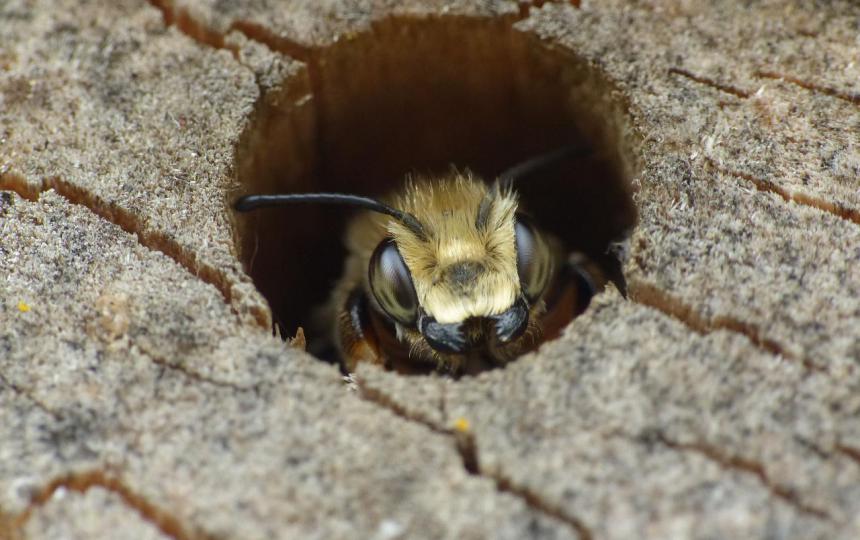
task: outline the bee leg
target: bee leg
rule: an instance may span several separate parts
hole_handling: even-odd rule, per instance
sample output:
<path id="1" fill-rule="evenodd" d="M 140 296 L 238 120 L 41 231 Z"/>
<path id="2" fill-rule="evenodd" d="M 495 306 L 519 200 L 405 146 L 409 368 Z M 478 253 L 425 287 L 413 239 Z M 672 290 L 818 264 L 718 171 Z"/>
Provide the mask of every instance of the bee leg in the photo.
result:
<path id="1" fill-rule="evenodd" d="M 546 311 L 541 318 L 541 325 L 545 339 L 554 339 L 571 320 L 585 311 L 594 295 L 602 290 L 609 280 L 599 265 L 582 253 L 574 252 L 569 255 L 568 259 L 560 270 L 555 283 L 550 291 L 545 297 Z"/>
<path id="2" fill-rule="evenodd" d="M 343 367 L 349 372 L 354 372 L 360 362 L 365 362 L 384 366 L 385 362 L 379 346 L 379 342 L 370 320 L 369 308 L 366 295 L 360 288 L 356 288 L 348 297 L 343 310 L 338 317 L 337 325 L 338 341 L 342 356 Z"/>
<path id="3" fill-rule="evenodd" d="M 599 265 L 609 282 L 613 283 L 623 297 L 627 299 L 627 285 L 626 280 L 623 274 L 623 260 L 626 258 L 623 252 L 627 248 L 625 240 L 621 242 L 613 242 L 607 251 L 600 256 L 596 257 L 595 262 Z"/>
<path id="4" fill-rule="evenodd" d="M 577 302 L 575 316 L 581 314 L 588 306 L 593 296 L 603 289 L 609 280 L 608 276 L 604 272 L 601 266 L 591 259 L 581 253 L 575 252 L 569 255 L 566 266 L 568 267 L 569 278 L 574 284 L 577 290 Z"/>

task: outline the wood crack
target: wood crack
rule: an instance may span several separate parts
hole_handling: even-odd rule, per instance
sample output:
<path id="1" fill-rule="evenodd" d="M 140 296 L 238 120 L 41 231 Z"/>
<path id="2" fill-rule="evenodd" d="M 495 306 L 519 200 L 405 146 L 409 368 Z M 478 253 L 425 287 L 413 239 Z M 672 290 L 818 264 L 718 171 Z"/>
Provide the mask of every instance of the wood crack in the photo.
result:
<path id="1" fill-rule="evenodd" d="M 860 449 L 841 443 L 837 443 L 834 448 L 838 452 L 854 462 L 860 466 Z"/>
<path id="2" fill-rule="evenodd" d="M 239 21 L 232 23 L 226 32 L 220 32 L 195 19 L 188 11 L 182 8 L 176 8 L 170 0 L 148 0 L 150 4 L 161 12 L 166 26 L 173 26 L 183 34 L 197 43 L 217 49 L 229 51 L 232 55 L 235 61 L 253 74 L 259 91 L 261 100 L 265 95 L 266 91 L 260 81 L 260 76 L 253 67 L 243 60 L 240 47 L 227 41 L 227 35 L 232 31 L 238 31 L 252 41 L 261 43 L 272 51 L 284 52 L 293 59 L 304 63 L 309 53 L 307 48 L 286 38 L 281 38 L 269 33 L 271 42 L 281 44 L 283 50 L 279 50 L 260 36 L 269 31 L 263 27 L 251 22 Z"/>
<path id="3" fill-rule="evenodd" d="M 150 4 L 161 12 L 165 26 L 174 26 L 181 32 L 195 41 L 213 48 L 229 50 L 238 61 L 238 50 L 234 47 L 227 44 L 225 38 L 225 34 L 208 27 L 194 19 L 186 9 L 176 8 L 171 0 L 148 0 Z"/>
<path id="4" fill-rule="evenodd" d="M 91 471 L 72 473 L 55 478 L 37 492 L 26 509 L 9 520 L 12 530 L 20 532 L 38 508 L 49 502 L 56 492 L 63 489 L 77 492 L 82 494 L 93 488 L 102 488 L 118 496 L 127 507 L 138 513 L 141 518 L 155 526 L 161 533 L 175 540 L 200 540 L 213 538 L 212 536 L 183 524 L 178 518 L 152 503 L 131 489 L 116 477 L 101 470 L 91 470 Z"/>
<path id="5" fill-rule="evenodd" d="M 465 470 L 470 475 L 483 477 L 493 481 L 498 492 L 510 494 L 524 502 L 527 507 L 540 514 L 565 524 L 573 529 L 581 540 L 592 540 L 594 535 L 583 520 L 544 500 L 540 495 L 525 487 L 516 485 L 501 473 L 496 471 L 489 471 L 481 468 L 478 450 L 474 434 L 467 430 L 440 427 L 430 419 L 419 414 L 409 412 L 380 390 L 369 387 L 356 377 L 359 398 L 389 411 L 408 422 L 417 423 L 436 433 L 452 438 Z"/>
<path id="6" fill-rule="evenodd" d="M 732 176 L 751 182 L 757 190 L 775 194 L 787 202 L 792 202 L 817 209 L 826 212 L 860 226 L 860 209 L 848 208 L 842 205 L 812 196 L 800 193 L 791 192 L 769 181 L 750 174 L 724 168 L 719 165 L 711 158 L 706 158 L 707 162 L 716 170 L 725 175 Z"/>
<path id="7" fill-rule="evenodd" d="M 436 433 L 448 436 L 454 435 L 454 431 L 451 429 L 440 427 L 430 419 L 419 414 L 409 412 L 402 406 L 379 390 L 369 386 L 357 377 L 353 378 L 359 391 L 358 395 L 364 400 L 386 409 L 393 413 L 397 416 L 413 423 L 417 423 L 427 428 Z"/>
<path id="8" fill-rule="evenodd" d="M 83 207 L 102 219 L 116 225 L 124 231 L 134 236 L 137 242 L 148 249 L 162 253 L 200 280 L 214 287 L 228 305 L 232 305 L 233 298 L 231 281 L 223 271 L 200 261 L 196 253 L 180 244 L 163 232 L 148 230 L 139 218 L 130 212 L 112 203 L 108 203 L 82 188 L 55 177 L 43 180 L 37 187 L 18 176 L 11 173 L 0 174 L 0 190 L 10 190 L 31 201 L 38 202 L 40 194 L 52 189 L 71 204 Z M 267 330 L 270 328 L 268 314 L 259 308 L 251 308 L 251 314 L 257 325 Z M 234 306 L 233 312 L 238 315 Z"/>
<path id="9" fill-rule="evenodd" d="M 827 368 L 816 363 L 806 358 L 799 358 L 785 350 L 784 346 L 772 339 L 765 337 L 757 326 L 728 316 L 715 317 L 709 320 L 704 318 L 691 307 L 652 284 L 638 280 L 631 280 L 629 284 L 630 298 L 637 303 L 653 308 L 679 321 L 697 333 L 705 335 L 720 330 L 725 330 L 745 336 L 756 347 L 770 354 L 785 358 L 789 360 L 801 362 L 805 369 L 816 372 L 828 372 Z"/>
<path id="10" fill-rule="evenodd" d="M 186 367 L 181 365 L 161 358 L 157 358 L 145 353 L 152 363 L 178 374 L 195 382 L 207 384 L 221 388 L 225 388 L 233 390 L 237 392 L 252 392 L 258 389 L 257 385 L 244 386 L 233 383 L 212 378 L 190 370 Z"/>
<path id="11" fill-rule="evenodd" d="M 696 75 L 689 71 L 679 68 L 672 67 L 668 69 L 668 73 L 679 75 L 701 84 L 711 87 L 722 92 L 730 94 L 743 99 L 749 98 L 752 94 L 751 92 L 733 86 L 720 83 L 712 79 L 702 76 Z"/>
<path id="12" fill-rule="evenodd" d="M 0 382 L 17 394 L 23 397 L 33 404 L 37 408 L 58 420 L 62 419 L 62 414 L 58 412 L 33 395 L 32 391 L 23 388 L 17 384 L 12 382 L 0 371 Z"/>
<path id="13" fill-rule="evenodd" d="M 171 0 L 148 0 L 150 4 L 161 12 L 166 26 L 174 26 L 181 32 L 196 42 L 218 49 L 225 49 L 231 51 L 235 59 L 241 63 L 238 48 L 227 43 L 226 36 L 230 31 L 238 31 L 250 40 L 264 45 L 271 51 L 281 53 L 301 62 L 310 62 L 312 53 L 315 49 L 283 36 L 276 35 L 264 26 L 254 22 L 245 20 L 236 20 L 232 22 L 226 32 L 220 32 L 195 19 L 187 10 L 176 7 Z"/>
<path id="14" fill-rule="evenodd" d="M 590 528 L 579 518 L 568 513 L 544 500 L 540 495 L 524 487 L 514 485 L 511 481 L 499 473 L 490 473 L 479 469 L 477 474 L 494 480 L 497 488 L 500 492 L 508 493 L 521 499 L 531 508 L 565 523 L 572 527 L 579 536 L 580 540 L 592 540 L 594 535 Z"/>
<path id="15" fill-rule="evenodd" d="M 662 433 L 657 433 L 656 438 L 666 446 L 675 450 L 693 452 L 700 455 L 724 468 L 749 474 L 758 479 L 761 484 L 776 497 L 783 500 L 802 513 L 824 520 L 832 521 L 832 518 L 827 511 L 804 502 L 794 489 L 774 482 L 768 475 L 764 465 L 751 459 L 740 456 L 725 453 L 721 450 L 708 444 L 700 442 L 690 443 L 684 443 L 673 440 Z"/>
<path id="16" fill-rule="evenodd" d="M 158 251 L 166 255 L 182 266 L 196 277 L 201 278 L 194 271 L 165 251 L 142 241 L 142 237 L 133 226 L 127 226 L 93 209 L 90 205 L 68 196 L 62 189 L 57 189 L 58 186 L 69 186 L 55 179 L 45 182 L 40 189 L 33 189 L 32 185 L 21 178 L 10 174 L 0 175 L 0 191 L 4 190 L 13 191 L 23 198 L 32 202 L 39 202 L 40 194 L 50 189 L 54 189 L 59 195 L 72 204 L 83 206 L 101 218 L 121 228 L 126 232 L 135 236 L 138 242 L 145 247 Z M 144 351 L 145 356 L 155 364 L 179 373 L 193 380 L 224 388 L 230 388 L 237 391 L 253 391 L 254 387 L 246 387 L 208 377 L 166 360 L 152 356 Z M 4 375 L 0 372 L 0 382 L 31 401 L 40 409 L 55 417 L 61 418 L 61 414 L 53 410 L 36 398 L 29 392 L 9 381 Z M 84 193 L 84 191 L 70 186 L 75 190 Z M 225 297 L 225 301 L 229 303 L 229 299 Z"/>
<path id="17" fill-rule="evenodd" d="M 250 40 L 261 44 L 265 46 L 270 50 L 280 53 L 302 62 L 310 65 L 315 62 L 314 53 L 318 51 L 318 48 L 309 46 L 281 35 L 277 35 L 263 25 L 251 21 L 241 20 L 231 22 L 230 29 L 235 30 L 241 33 Z"/>
<path id="18" fill-rule="evenodd" d="M 812 83 L 793 76 L 773 71 L 761 70 L 756 72 L 756 75 L 760 77 L 784 81 L 814 92 L 816 92 L 839 99 L 847 101 L 856 105 L 860 105 L 860 93 L 848 92 L 833 88 Z"/>

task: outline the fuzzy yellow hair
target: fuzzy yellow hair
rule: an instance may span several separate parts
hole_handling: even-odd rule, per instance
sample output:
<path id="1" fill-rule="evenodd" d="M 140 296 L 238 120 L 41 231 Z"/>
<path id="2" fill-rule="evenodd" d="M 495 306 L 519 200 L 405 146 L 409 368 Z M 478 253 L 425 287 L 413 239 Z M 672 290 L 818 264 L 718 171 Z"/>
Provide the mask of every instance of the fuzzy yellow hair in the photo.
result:
<path id="1" fill-rule="evenodd" d="M 521 294 L 515 240 L 515 223 L 518 201 L 515 193 L 496 184 L 489 185 L 467 173 L 455 172 L 443 178 L 409 180 L 401 191 L 385 199 L 386 204 L 415 217 L 420 224 L 422 234 L 390 216 L 372 212 L 359 213 L 347 230 L 346 245 L 349 252 L 344 279 L 339 282 L 333 297 L 333 310 L 338 311 L 356 285 L 363 282 L 365 291 L 369 291 L 368 266 L 373 251 L 386 236 L 392 236 L 411 274 L 419 305 L 440 323 L 459 323 L 471 317 L 484 317 L 499 314 L 510 308 Z M 418 331 L 396 324 L 397 336 L 410 347 L 410 357 L 436 360 L 440 369 L 456 370 L 465 357 L 439 354 L 429 346 Z M 529 325 L 525 335 L 515 344 L 493 346 L 493 357 L 503 362 L 535 344 L 541 332 L 535 320 L 544 310 L 542 301 L 530 308 Z M 368 295 L 369 302 L 377 303 L 373 295 Z"/>
<path id="2" fill-rule="evenodd" d="M 402 256 L 411 273 L 420 305 L 440 323 L 457 323 L 472 317 L 495 315 L 509 309 L 520 293 L 516 256 L 514 218 L 517 207 L 517 197 L 512 191 L 499 189 L 498 185 L 488 186 L 469 175 L 457 174 L 450 177 L 420 184 L 408 182 L 404 193 L 394 200 L 394 207 L 411 214 L 421 223 L 425 234 L 420 236 L 397 220 L 389 220 L 387 230 L 394 238 Z"/>

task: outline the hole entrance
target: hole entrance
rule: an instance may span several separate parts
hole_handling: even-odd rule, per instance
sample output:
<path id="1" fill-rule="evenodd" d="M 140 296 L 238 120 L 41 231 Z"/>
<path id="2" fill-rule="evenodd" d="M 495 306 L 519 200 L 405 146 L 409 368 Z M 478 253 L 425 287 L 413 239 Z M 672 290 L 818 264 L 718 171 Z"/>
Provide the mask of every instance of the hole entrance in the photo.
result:
<path id="1" fill-rule="evenodd" d="M 534 36 L 513 29 L 509 20 L 445 18 L 425 20 L 390 19 L 376 24 L 371 32 L 346 39 L 310 54 L 308 79 L 289 80 L 282 91 L 266 97 L 237 154 L 238 175 L 246 193 L 295 193 L 325 190 L 378 197 L 402 186 L 407 174 L 438 175 L 449 173 L 452 166 L 470 170 L 488 181 L 518 163 L 567 145 L 590 149 L 592 154 L 564 162 L 516 185 L 523 205 L 543 229 L 559 236 L 569 250 L 582 251 L 600 263 L 613 266 L 606 254 L 609 243 L 623 238 L 636 223 L 636 210 L 631 196 L 632 150 L 625 107 L 601 73 L 568 51 L 552 48 Z M 312 322 L 313 310 L 326 302 L 341 274 L 344 257 L 343 229 L 352 211 L 341 206 L 297 205 L 235 216 L 243 261 L 261 293 L 267 298 L 284 336 L 291 336 L 302 325 L 312 343 L 322 338 Z"/>

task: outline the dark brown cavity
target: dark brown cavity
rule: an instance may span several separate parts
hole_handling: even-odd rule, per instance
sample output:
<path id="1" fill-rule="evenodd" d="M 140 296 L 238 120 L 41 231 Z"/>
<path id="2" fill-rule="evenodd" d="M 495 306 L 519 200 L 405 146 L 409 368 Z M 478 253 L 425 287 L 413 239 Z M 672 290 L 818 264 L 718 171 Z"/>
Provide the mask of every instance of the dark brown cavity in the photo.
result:
<path id="1" fill-rule="evenodd" d="M 376 24 L 370 32 L 342 40 L 326 48 L 308 51 L 308 70 L 265 97 L 238 153 L 238 172 L 244 193 L 331 191 L 377 196 L 401 186 L 407 174 L 436 175 L 449 173 L 452 165 L 489 179 L 525 160 L 570 144 L 589 150 L 587 157 L 573 158 L 537 177 L 523 179 L 516 184 L 524 206 L 542 228 L 558 235 L 571 250 L 581 250 L 602 261 L 610 242 L 623 238 L 635 224 L 636 212 L 632 197 L 631 135 L 625 107 L 602 74 L 571 52 L 555 48 L 513 28 L 509 19 L 442 18 L 422 20 L 391 19 Z M 285 334 L 291 336 L 299 325 L 312 332 L 312 308 L 325 302 L 341 273 L 344 254 L 341 238 L 350 210 L 342 206 L 294 206 L 237 216 L 242 259 Z"/>

